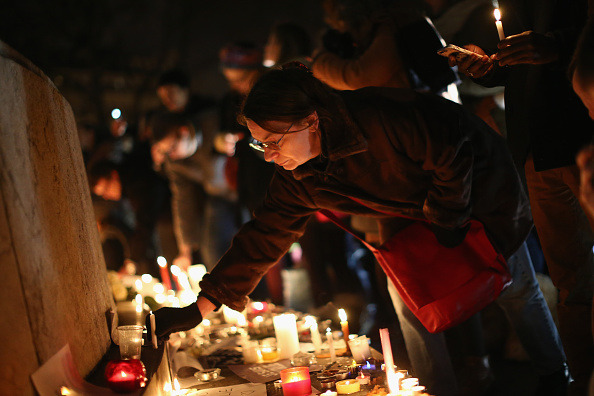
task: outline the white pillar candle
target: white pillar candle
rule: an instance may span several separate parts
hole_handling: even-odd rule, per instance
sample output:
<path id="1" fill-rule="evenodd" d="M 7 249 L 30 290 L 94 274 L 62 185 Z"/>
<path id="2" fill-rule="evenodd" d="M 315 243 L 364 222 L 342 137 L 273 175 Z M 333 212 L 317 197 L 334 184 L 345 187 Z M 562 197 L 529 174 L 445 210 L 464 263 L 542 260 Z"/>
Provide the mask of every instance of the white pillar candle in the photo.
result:
<path id="1" fill-rule="evenodd" d="M 277 342 L 277 346 L 280 350 L 280 359 L 291 358 L 294 354 L 299 352 L 299 342 L 296 322 L 296 318 L 294 314 L 284 314 L 273 317 L 273 321 Z"/>
<path id="2" fill-rule="evenodd" d="M 389 332 L 387 328 L 383 328 L 379 330 L 382 348 L 382 353 L 384 358 L 384 362 L 386 367 L 386 373 L 394 371 L 394 364 L 390 340 L 389 336 Z"/>
<path id="3" fill-rule="evenodd" d="M 327 341 L 330 355 L 330 358 L 331 362 L 337 361 L 336 360 L 336 354 L 333 342 L 333 336 L 330 328 L 328 328 L 326 334 Z"/>
<path id="4" fill-rule="evenodd" d="M 495 7 L 494 12 L 494 16 L 496 20 L 496 26 L 498 33 L 498 34 L 500 41 L 506 38 L 503 29 L 501 19 L 501 14 L 499 9 Z"/>
<path id="5" fill-rule="evenodd" d="M 321 353 L 322 342 L 321 337 L 316 319 L 312 316 L 306 316 L 306 322 L 310 329 L 312 342 L 314 346 L 315 354 L 318 355 Z"/>

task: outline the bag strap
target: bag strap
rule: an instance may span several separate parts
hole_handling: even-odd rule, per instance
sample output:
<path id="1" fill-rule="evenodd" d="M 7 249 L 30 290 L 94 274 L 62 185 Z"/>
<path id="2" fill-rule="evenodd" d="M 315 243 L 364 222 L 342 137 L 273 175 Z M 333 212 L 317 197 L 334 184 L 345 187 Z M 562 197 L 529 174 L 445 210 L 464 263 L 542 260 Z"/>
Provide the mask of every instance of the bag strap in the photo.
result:
<path id="1" fill-rule="evenodd" d="M 335 214 L 330 211 L 326 209 L 322 209 L 318 212 L 325 216 L 339 227 L 352 235 L 367 247 L 371 251 L 373 252 L 377 250 L 375 247 L 367 242 L 353 231 L 353 230 L 341 221 Z"/>

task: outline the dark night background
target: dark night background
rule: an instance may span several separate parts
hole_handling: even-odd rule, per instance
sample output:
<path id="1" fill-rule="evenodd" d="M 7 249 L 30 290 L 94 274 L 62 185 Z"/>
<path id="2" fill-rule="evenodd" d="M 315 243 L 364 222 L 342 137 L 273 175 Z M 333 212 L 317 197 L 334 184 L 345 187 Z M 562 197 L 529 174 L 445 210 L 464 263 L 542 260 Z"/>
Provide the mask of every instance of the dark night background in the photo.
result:
<path id="1" fill-rule="evenodd" d="M 0 0 L 0 40 L 25 56 L 46 73 L 71 104 L 77 121 L 103 126 L 108 122 L 111 109 L 118 106 L 130 122 L 135 122 L 142 113 L 158 104 L 155 89 L 157 78 L 162 71 L 172 67 L 179 67 L 191 74 L 193 91 L 219 97 L 226 91 L 226 83 L 218 67 L 218 51 L 225 44 L 238 40 L 251 41 L 263 47 L 272 24 L 276 22 L 294 22 L 305 28 L 316 42 L 323 27 L 321 0 L 218 0 L 214 1 L 194 0 L 64 0 L 56 1 L 28 0 L 12 1 Z"/>

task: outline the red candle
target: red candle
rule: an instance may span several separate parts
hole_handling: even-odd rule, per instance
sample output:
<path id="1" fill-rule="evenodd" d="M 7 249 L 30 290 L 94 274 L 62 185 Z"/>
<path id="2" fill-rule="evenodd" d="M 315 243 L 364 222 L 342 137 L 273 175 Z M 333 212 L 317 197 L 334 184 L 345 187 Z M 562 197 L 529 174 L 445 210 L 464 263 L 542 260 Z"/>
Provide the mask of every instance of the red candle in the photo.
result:
<path id="1" fill-rule="evenodd" d="M 147 381 L 146 374 L 146 370 L 144 365 L 139 359 L 128 359 L 124 360 L 114 360 L 109 362 L 106 367 L 105 373 L 105 377 L 109 387 L 111 389 L 115 392 L 122 393 L 126 393 L 133 392 L 145 386 Z"/>
<path id="2" fill-rule="evenodd" d="M 305 396 L 311 394 L 311 382 L 308 367 L 294 367 L 286 369 L 280 371 L 283 393 L 284 396 Z"/>
<path id="3" fill-rule="evenodd" d="M 159 266 L 160 270 L 161 279 L 164 286 L 166 290 L 171 290 L 171 281 L 170 279 L 168 267 L 166 259 L 162 256 L 157 257 L 157 262 Z"/>

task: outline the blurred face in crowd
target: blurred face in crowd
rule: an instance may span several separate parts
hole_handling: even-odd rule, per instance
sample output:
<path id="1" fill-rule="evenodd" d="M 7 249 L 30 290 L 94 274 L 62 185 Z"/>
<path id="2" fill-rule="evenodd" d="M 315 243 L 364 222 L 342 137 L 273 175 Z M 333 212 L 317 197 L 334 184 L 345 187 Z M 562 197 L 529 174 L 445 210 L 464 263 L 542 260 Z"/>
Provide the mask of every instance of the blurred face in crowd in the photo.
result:
<path id="1" fill-rule="evenodd" d="M 157 93 L 159 98 L 165 107 L 171 112 L 177 113 L 184 111 L 187 104 L 189 100 L 189 89 L 181 87 L 176 84 L 168 84 L 157 87 Z"/>
<path id="2" fill-rule="evenodd" d="M 321 141 L 319 127 L 319 120 L 316 112 L 302 120 L 294 123 L 279 121 L 269 121 L 267 126 L 276 131 L 286 131 L 283 133 L 273 133 L 263 128 L 251 120 L 247 119 L 247 125 L 253 138 L 259 142 L 263 143 L 268 147 L 263 147 L 264 151 L 264 156 L 266 161 L 273 162 L 287 170 L 293 170 L 299 166 L 321 154 Z"/>
<path id="3" fill-rule="evenodd" d="M 574 73 L 572 80 L 573 89 L 580 98 L 588 110 L 590 118 L 594 119 L 594 78 L 589 78 L 582 73 L 581 74 L 578 68 Z"/>
<path id="4" fill-rule="evenodd" d="M 103 177 L 99 179 L 95 185 L 92 189 L 94 194 L 106 200 L 115 201 L 120 201 L 122 193 L 122 188 L 120 179 L 118 174 L 116 171 L 112 171 L 111 176 L 108 178 Z"/>
<path id="5" fill-rule="evenodd" d="M 227 80 L 231 89 L 243 95 L 247 95 L 259 74 L 258 70 L 235 68 L 223 68 L 222 72 Z"/>
<path id="6" fill-rule="evenodd" d="M 187 158 L 193 155 L 196 151 L 198 147 L 198 140 L 195 134 L 192 133 L 188 127 L 184 126 L 179 128 L 177 132 L 173 131 L 164 138 L 152 145 L 151 152 L 155 164 L 158 168 L 162 165 L 166 158 L 168 158 L 173 161 Z"/>

